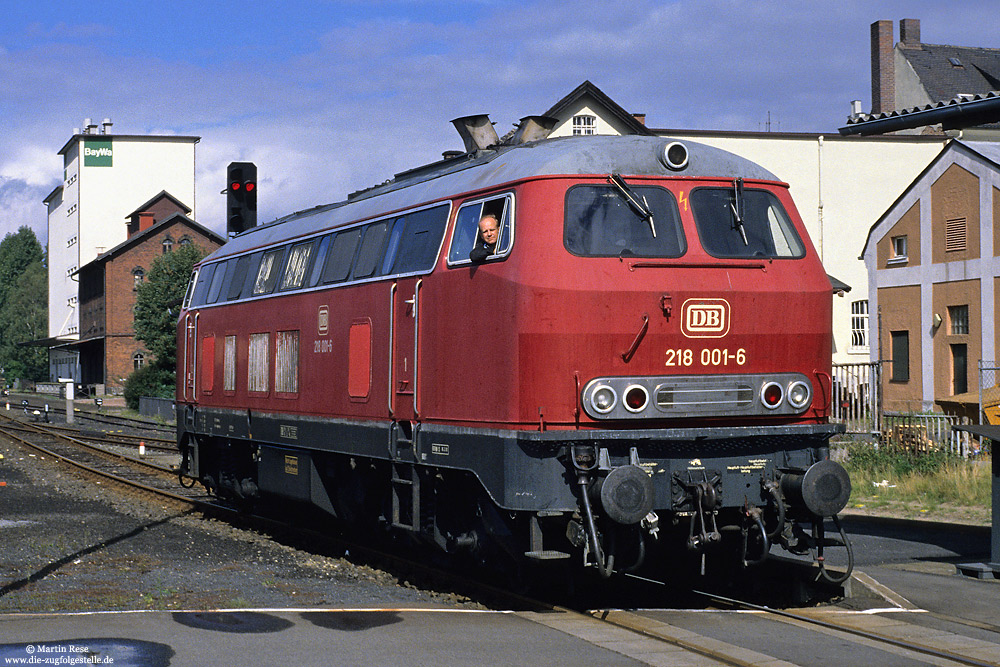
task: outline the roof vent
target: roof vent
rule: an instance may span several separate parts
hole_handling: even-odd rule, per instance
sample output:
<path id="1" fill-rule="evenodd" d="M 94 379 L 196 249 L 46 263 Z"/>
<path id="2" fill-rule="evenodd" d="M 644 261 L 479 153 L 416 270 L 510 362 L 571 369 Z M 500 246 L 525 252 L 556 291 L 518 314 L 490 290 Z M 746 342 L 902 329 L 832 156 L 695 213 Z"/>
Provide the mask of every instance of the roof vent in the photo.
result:
<path id="1" fill-rule="evenodd" d="M 467 154 L 478 150 L 482 150 L 499 143 L 499 138 L 487 114 L 478 114 L 457 118 L 451 121 L 456 128 L 463 140 Z"/>
<path id="2" fill-rule="evenodd" d="M 533 115 L 535 116 L 527 116 L 521 119 L 513 137 L 511 143 L 515 145 L 542 140 L 548 137 L 558 122 L 558 119 L 545 116 Z"/>

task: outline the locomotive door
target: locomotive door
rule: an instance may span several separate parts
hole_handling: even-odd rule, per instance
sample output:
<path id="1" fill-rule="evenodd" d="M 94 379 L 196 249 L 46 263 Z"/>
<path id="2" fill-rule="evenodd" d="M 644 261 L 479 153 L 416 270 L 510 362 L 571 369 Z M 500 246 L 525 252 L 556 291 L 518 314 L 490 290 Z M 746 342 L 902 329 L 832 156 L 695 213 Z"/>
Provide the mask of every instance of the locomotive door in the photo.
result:
<path id="1" fill-rule="evenodd" d="M 419 318 L 421 279 L 404 279 L 396 280 L 390 289 L 390 315 L 388 401 L 388 407 L 392 418 L 397 421 L 413 421 L 419 418 Z"/>

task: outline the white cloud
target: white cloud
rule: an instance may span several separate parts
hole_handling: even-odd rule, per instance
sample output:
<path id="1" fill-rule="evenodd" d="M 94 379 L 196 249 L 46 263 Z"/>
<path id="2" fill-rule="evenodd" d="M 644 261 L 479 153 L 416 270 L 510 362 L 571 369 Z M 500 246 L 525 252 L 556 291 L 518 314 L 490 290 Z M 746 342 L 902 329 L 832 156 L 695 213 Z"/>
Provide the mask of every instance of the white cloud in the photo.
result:
<path id="1" fill-rule="evenodd" d="M 606 2 L 477 3 L 469 19 L 435 2 L 420 3 L 407 19 L 405 3 L 386 3 L 392 18 L 309 24 L 300 30 L 304 40 L 294 54 L 269 61 L 244 51 L 198 65 L 189 59 L 221 51 L 209 38 L 150 53 L 140 47 L 108 53 L 113 24 L 56 25 L 35 28 L 36 41 L 22 47 L 0 46 L 0 111 L 7 125 L 0 139 L 0 225 L 44 227 L 42 199 L 61 179 L 61 160 L 56 153 L 85 116 L 113 119 L 115 133 L 197 134 L 197 211 L 200 223 L 223 230 L 225 165 L 233 159 L 258 163 L 261 220 L 344 198 L 348 192 L 381 182 L 395 173 L 437 159 L 443 150 L 462 147 L 448 120 L 471 113 L 489 113 L 502 134 L 524 115 L 542 112 L 587 78 L 627 109 L 645 113 L 651 127 L 762 130 L 770 112 L 773 129 L 832 131 L 846 119 L 850 99 L 869 99 L 868 26 L 874 19 L 919 16 L 925 41 L 991 45 L 991 7 L 985 4 L 968 9 L 959 23 L 954 11 L 923 0 L 905 4 L 900 0 L 874 7 L 856 0 L 817 9 L 815 3 L 714 0 L 641 1 L 609 10 Z M 966 33 L 955 36 L 957 22 Z M 353 2 L 355 12 L 367 6 Z"/>

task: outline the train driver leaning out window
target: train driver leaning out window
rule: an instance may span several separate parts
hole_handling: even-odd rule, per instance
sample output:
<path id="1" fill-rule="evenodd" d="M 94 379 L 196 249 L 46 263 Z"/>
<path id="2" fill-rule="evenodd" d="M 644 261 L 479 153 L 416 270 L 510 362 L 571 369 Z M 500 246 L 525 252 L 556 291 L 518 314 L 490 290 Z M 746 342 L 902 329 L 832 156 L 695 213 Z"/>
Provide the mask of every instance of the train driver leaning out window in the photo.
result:
<path id="1" fill-rule="evenodd" d="M 469 255 L 470 260 L 474 262 L 481 262 L 495 253 L 499 234 L 499 222 L 496 215 L 489 213 L 483 216 L 478 224 L 479 230 L 478 236 L 475 244 Z"/>

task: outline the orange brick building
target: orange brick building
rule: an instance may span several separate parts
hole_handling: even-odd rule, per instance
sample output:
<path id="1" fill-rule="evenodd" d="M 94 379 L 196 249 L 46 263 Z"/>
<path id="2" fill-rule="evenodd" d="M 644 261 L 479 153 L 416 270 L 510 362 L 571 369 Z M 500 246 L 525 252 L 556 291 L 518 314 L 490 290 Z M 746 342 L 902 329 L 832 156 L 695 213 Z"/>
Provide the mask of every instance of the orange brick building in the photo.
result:
<path id="1" fill-rule="evenodd" d="M 884 360 L 882 382 L 885 409 L 912 412 L 935 410 L 966 415 L 975 420 L 979 412 L 979 360 L 995 361 L 1000 347 L 1000 332 L 995 316 L 1000 303 L 1000 144 L 955 140 L 950 143 L 872 227 L 863 253 L 869 276 L 871 313 L 872 360 Z"/>
<path id="2" fill-rule="evenodd" d="M 121 244 L 103 253 L 79 270 L 79 302 L 80 340 L 73 345 L 80 354 L 81 384 L 98 394 L 121 394 L 127 376 L 149 361 L 149 354 L 134 337 L 134 311 L 137 288 L 144 280 L 155 258 L 182 245 L 193 244 L 208 253 L 225 243 L 225 238 L 187 217 L 191 209 L 164 190 L 127 216 L 128 238 Z"/>

